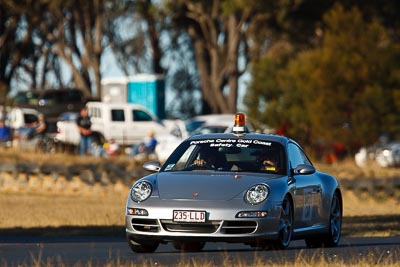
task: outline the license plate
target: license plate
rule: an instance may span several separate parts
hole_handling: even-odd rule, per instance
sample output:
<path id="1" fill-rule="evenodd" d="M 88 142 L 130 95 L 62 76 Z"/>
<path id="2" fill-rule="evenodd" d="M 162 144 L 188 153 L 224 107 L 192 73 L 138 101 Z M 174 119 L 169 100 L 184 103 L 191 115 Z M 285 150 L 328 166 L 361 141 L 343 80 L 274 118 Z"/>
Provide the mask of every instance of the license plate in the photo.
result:
<path id="1" fill-rule="evenodd" d="M 176 222 L 205 222 L 206 218 L 206 212 L 204 211 L 200 211 L 180 210 L 174 210 L 173 213 L 173 221 Z"/>

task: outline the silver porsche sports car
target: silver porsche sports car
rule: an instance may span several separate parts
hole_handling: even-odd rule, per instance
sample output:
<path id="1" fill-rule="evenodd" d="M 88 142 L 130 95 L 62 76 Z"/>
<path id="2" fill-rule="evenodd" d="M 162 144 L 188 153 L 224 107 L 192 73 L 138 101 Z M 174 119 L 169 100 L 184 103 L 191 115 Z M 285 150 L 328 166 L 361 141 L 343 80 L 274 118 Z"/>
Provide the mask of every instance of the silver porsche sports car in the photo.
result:
<path id="1" fill-rule="evenodd" d="M 341 236 L 342 214 L 342 197 L 338 181 L 330 175 L 317 171 L 300 146 L 293 140 L 280 136 L 244 132 L 244 114 L 237 114 L 232 133 L 208 134 L 193 136 L 182 142 L 162 166 L 159 162 L 148 162 L 143 165 L 145 169 L 154 173 L 140 179 L 132 186 L 126 205 L 126 233 L 129 246 L 135 252 L 154 252 L 161 243 L 172 242 L 176 249 L 192 251 L 201 250 L 207 242 L 235 242 L 247 244 L 255 247 L 283 249 L 289 246 L 292 239 L 304 239 L 308 247 L 337 246 Z"/>

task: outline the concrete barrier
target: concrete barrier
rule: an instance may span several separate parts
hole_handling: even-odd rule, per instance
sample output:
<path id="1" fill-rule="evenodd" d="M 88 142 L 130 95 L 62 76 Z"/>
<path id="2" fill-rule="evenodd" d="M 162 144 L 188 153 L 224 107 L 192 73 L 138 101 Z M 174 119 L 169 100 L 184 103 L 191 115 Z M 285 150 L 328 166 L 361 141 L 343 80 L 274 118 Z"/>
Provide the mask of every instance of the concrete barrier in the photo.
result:
<path id="1" fill-rule="evenodd" d="M 148 173 L 144 171 L 131 170 L 127 170 L 126 166 L 121 164 L 107 164 L 103 165 L 99 164 L 75 164 L 67 166 L 52 164 L 46 164 L 40 165 L 32 163 L 0 163 L 0 192 L 27 192 L 49 194 L 78 194 L 83 195 L 119 193 L 126 192 L 135 181 Z"/>

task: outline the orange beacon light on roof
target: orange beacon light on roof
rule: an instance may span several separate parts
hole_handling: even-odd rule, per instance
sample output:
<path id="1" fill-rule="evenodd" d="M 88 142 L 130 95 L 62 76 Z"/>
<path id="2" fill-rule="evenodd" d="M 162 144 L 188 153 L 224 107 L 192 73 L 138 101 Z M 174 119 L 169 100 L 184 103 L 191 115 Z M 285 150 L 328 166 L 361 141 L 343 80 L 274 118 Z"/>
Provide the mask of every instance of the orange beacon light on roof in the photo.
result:
<path id="1" fill-rule="evenodd" d="M 235 116 L 235 121 L 233 129 L 234 134 L 235 133 L 244 133 L 245 131 L 245 114 L 241 113 L 236 113 Z"/>

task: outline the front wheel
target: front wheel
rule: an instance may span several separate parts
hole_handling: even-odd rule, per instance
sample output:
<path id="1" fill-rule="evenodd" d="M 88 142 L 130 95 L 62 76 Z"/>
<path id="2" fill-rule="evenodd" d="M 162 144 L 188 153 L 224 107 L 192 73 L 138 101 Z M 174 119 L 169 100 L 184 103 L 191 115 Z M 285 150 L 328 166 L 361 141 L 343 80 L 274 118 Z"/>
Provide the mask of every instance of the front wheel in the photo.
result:
<path id="1" fill-rule="evenodd" d="M 341 235 L 342 217 L 342 204 L 340 196 L 338 192 L 335 192 L 333 196 L 330 209 L 329 228 L 329 232 L 321 236 L 316 236 L 305 239 L 306 245 L 311 248 L 320 247 L 332 247 L 337 246 L 340 240 Z"/>
<path id="2" fill-rule="evenodd" d="M 159 244 L 158 242 L 152 241 L 136 241 L 129 238 L 128 239 L 128 244 L 132 251 L 138 253 L 152 253 L 158 248 Z"/>
<path id="3" fill-rule="evenodd" d="M 293 210 L 293 206 L 289 196 L 286 196 L 283 201 L 281 211 L 279 223 L 279 235 L 278 239 L 274 242 L 273 241 L 272 248 L 275 249 L 284 249 L 288 247 L 292 239 L 293 231 L 293 223 L 294 217 Z"/>

